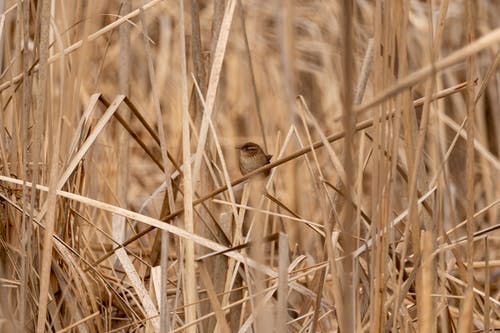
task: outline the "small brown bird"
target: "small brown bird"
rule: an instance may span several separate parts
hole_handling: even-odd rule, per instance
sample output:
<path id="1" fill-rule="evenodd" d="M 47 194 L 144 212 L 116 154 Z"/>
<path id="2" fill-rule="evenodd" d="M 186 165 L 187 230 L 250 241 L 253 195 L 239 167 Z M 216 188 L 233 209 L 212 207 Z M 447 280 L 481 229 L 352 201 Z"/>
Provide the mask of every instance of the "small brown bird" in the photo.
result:
<path id="1" fill-rule="evenodd" d="M 239 166 L 242 176 L 256 169 L 270 163 L 271 155 L 266 155 L 262 149 L 258 144 L 252 142 L 248 142 L 244 144 L 235 147 L 240 150 L 239 157 Z M 270 170 L 268 170 L 264 174 L 268 177 Z"/>

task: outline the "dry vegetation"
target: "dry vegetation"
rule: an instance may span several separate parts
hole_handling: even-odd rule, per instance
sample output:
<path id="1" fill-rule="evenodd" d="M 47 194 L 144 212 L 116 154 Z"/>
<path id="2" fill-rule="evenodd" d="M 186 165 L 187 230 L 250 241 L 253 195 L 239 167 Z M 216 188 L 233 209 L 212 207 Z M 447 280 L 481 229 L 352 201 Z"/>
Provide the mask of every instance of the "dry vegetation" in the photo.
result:
<path id="1" fill-rule="evenodd" d="M 321 1 L 191 1 L 1 0 L 0 153 L 0 332 L 154 332 L 478 332 L 500 329 L 500 87 L 500 2 L 483 0 Z M 269 178 L 240 177 L 235 146 L 247 141 L 258 142 L 273 156 Z"/>

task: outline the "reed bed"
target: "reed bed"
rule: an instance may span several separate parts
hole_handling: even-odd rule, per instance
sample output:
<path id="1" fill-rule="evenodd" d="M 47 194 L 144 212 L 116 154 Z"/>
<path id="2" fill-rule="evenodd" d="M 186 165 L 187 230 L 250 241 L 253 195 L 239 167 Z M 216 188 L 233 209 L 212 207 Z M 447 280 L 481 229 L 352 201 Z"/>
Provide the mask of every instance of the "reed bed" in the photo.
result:
<path id="1" fill-rule="evenodd" d="M 250 0 L 32 1 L 0 1 L 0 107 L 0 332 L 486 332 L 500 329 L 500 84 L 500 2 L 483 0 L 423 1 L 260 1 Z M 270 164 L 242 177 L 238 168 L 237 144 L 254 141 L 273 157 Z M 270 169 L 267 179 L 256 174 Z"/>

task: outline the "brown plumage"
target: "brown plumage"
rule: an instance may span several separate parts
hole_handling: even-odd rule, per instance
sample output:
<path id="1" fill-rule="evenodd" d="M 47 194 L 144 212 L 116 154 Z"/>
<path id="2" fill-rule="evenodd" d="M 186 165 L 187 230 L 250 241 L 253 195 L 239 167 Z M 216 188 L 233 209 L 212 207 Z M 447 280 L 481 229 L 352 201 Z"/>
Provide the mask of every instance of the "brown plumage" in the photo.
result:
<path id="1" fill-rule="evenodd" d="M 242 176 L 256 169 L 270 163 L 271 155 L 265 154 L 261 147 L 257 144 L 252 142 L 248 142 L 236 147 L 239 151 L 239 166 Z M 268 170 L 264 173 L 266 177 L 270 170 Z"/>

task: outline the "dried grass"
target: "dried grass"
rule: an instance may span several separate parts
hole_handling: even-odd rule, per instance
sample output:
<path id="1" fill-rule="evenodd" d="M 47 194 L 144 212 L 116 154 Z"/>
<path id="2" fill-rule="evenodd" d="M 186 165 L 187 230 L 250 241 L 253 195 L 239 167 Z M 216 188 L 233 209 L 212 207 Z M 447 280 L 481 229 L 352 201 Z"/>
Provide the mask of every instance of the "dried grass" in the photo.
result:
<path id="1" fill-rule="evenodd" d="M 500 124 L 499 81 L 500 5 L 493 1 L 264 1 L 18 1 L 1 2 L 0 151 L 0 331 L 77 332 L 473 332 L 500 329 Z M 258 142 L 274 156 L 270 164 L 243 177 L 239 175 L 235 145 L 248 141 Z M 267 180 L 253 176 L 264 170 L 272 170 Z"/>

